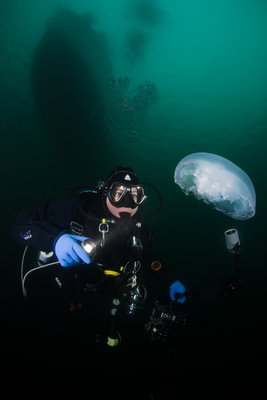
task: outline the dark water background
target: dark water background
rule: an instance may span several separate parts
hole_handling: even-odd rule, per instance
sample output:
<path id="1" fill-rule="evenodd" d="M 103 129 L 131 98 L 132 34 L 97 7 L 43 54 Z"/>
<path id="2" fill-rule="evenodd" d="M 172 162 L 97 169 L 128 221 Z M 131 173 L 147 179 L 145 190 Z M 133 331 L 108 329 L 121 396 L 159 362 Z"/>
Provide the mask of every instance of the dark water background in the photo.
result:
<path id="1" fill-rule="evenodd" d="M 267 5 L 262 1 L 237 0 L 141 1 L 64 1 L 60 4 L 72 12 L 57 31 L 56 13 L 61 9 L 57 1 L 0 0 L 0 62 L 1 202 L 2 206 L 1 319 L 3 337 L 1 345 L 6 363 L 30 365 L 37 362 L 55 367 L 63 364 L 78 367 L 84 364 L 85 354 L 94 352 L 94 346 L 87 343 L 88 325 L 83 318 L 55 315 L 46 323 L 38 308 L 24 302 L 20 288 L 20 261 L 23 250 L 14 241 L 10 234 L 12 222 L 19 210 L 29 205 L 42 203 L 47 195 L 61 186 L 93 182 L 100 176 L 106 176 L 115 165 L 132 165 L 143 181 L 154 183 L 162 194 L 163 206 L 160 212 L 149 221 L 156 236 L 155 253 L 164 259 L 167 266 L 191 289 L 216 286 L 232 274 L 233 261 L 225 249 L 223 231 L 233 227 L 238 229 L 242 246 L 241 252 L 243 284 L 237 295 L 217 304 L 211 303 L 195 307 L 193 314 L 205 313 L 205 322 L 181 337 L 181 353 L 154 359 L 143 348 L 142 329 L 131 322 L 128 327 L 129 340 L 119 355 L 102 354 L 93 361 L 101 368 L 101 359 L 110 361 L 133 358 L 131 344 L 136 331 L 140 336 L 135 358 L 138 368 L 150 365 L 171 370 L 181 367 L 222 367 L 254 364 L 266 358 L 265 334 L 266 312 L 266 270 L 265 243 L 266 205 L 267 53 L 266 47 Z M 197 151 L 211 152 L 226 157 L 247 172 L 254 184 L 257 196 L 256 217 L 246 221 L 235 221 L 192 198 L 187 198 L 173 182 L 174 169 L 181 158 Z M 151 283 L 150 300 L 161 295 L 157 283 Z M 49 26 L 54 26 L 50 37 L 44 38 Z"/>

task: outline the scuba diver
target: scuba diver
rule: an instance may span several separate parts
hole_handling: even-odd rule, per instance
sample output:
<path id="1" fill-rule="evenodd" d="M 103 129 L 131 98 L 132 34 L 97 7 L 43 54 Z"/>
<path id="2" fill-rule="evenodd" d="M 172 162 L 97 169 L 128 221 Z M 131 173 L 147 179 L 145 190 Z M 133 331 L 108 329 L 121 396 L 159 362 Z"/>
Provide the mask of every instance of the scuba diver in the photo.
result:
<path id="1" fill-rule="evenodd" d="M 153 236 L 144 218 L 138 216 L 139 209 L 147 198 L 144 187 L 131 167 L 117 167 L 110 174 L 107 179 L 93 190 L 83 190 L 60 199 L 46 202 L 40 207 L 29 208 L 19 213 L 13 226 L 13 235 L 17 241 L 27 247 L 33 248 L 39 252 L 38 267 L 33 270 L 47 266 L 49 261 L 53 261 L 63 273 L 60 277 L 55 278 L 57 284 L 61 289 L 66 287 L 72 309 L 80 309 L 82 294 L 87 291 L 95 291 L 108 292 L 111 299 L 109 311 L 110 322 L 108 335 L 106 344 L 110 346 L 118 346 L 120 339 L 117 329 L 117 316 L 125 311 L 127 315 L 134 315 L 140 304 L 146 296 L 146 290 L 140 280 L 140 270 L 146 268 L 156 273 L 164 283 L 169 285 L 169 294 L 172 301 L 182 303 L 186 301 L 186 288 L 178 279 L 170 281 L 170 277 L 161 269 L 161 261 L 153 261 L 152 252 Z M 23 291 L 26 295 L 25 284 L 25 279 L 30 270 L 22 279 Z"/>

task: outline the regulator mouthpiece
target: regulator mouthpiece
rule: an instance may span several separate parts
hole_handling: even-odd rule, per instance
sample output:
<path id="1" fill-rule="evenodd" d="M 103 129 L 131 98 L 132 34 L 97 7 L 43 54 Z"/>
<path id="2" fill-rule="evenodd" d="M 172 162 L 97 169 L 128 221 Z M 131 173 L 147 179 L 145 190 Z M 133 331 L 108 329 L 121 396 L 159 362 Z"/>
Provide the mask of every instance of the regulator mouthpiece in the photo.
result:
<path id="1" fill-rule="evenodd" d="M 234 252 L 236 247 L 240 245 L 240 242 L 238 233 L 237 229 L 231 228 L 233 229 L 229 229 L 224 232 L 226 244 L 227 250 L 231 252 Z"/>

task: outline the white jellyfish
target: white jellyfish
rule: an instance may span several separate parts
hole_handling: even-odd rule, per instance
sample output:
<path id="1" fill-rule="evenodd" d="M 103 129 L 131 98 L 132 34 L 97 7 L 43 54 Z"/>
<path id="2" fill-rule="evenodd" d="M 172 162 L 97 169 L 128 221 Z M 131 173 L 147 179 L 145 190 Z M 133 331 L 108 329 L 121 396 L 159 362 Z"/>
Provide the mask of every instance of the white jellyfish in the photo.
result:
<path id="1" fill-rule="evenodd" d="M 255 216 L 256 196 L 253 184 L 248 175 L 236 165 L 227 159 L 218 155 L 202 152 L 189 154 L 179 162 L 175 170 L 174 180 L 180 187 L 186 195 L 192 194 L 197 198 L 204 201 L 205 203 L 210 204 L 217 210 L 237 220 L 245 220 Z"/>

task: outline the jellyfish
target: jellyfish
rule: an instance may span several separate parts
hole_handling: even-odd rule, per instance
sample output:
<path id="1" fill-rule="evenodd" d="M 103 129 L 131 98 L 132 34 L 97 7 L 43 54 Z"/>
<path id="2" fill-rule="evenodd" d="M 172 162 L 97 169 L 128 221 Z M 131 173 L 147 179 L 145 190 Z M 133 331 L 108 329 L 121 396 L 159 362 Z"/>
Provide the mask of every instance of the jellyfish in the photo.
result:
<path id="1" fill-rule="evenodd" d="M 178 164 L 175 170 L 174 177 L 175 182 L 182 190 L 187 195 L 193 194 L 198 199 L 203 201 L 208 204 L 212 205 L 215 209 L 237 220 L 246 220 L 255 216 L 256 198 L 256 193 L 252 182 L 248 175 L 240 168 L 228 159 L 215 154 L 201 152 L 197 152 L 189 155 L 183 158 Z"/>

